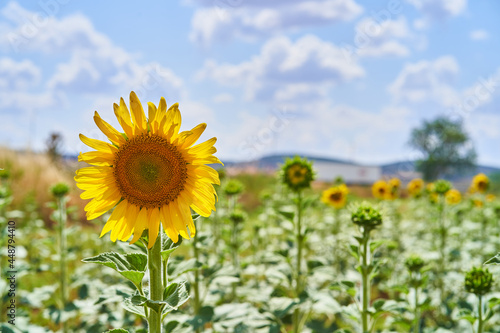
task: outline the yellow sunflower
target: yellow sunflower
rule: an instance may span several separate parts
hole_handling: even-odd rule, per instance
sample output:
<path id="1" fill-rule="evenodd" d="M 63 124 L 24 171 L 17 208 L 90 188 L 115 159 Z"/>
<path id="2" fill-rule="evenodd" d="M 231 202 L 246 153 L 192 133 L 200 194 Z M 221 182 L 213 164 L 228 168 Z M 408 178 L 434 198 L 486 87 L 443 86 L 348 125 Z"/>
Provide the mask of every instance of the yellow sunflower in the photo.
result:
<path id="1" fill-rule="evenodd" d="M 400 179 L 396 178 L 393 178 L 388 181 L 388 188 L 389 190 L 387 194 L 386 198 L 390 200 L 393 200 L 397 198 L 399 194 L 399 190 L 401 186 L 401 182 Z"/>
<path id="2" fill-rule="evenodd" d="M 372 193 L 375 198 L 382 199 L 386 199 L 388 195 L 389 190 L 389 186 L 386 181 L 380 180 L 375 182 L 372 186 Z"/>
<path id="3" fill-rule="evenodd" d="M 454 205 L 460 203 L 461 199 L 461 193 L 457 190 L 455 189 L 451 189 L 446 192 L 445 197 L 447 204 L 452 205 Z"/>
<path id="4" fill-rule="evenodd" d="M 78 187 L 84 191 L 81 195 L 81 199 L 92 199 L 85 207 L 88 220 L 97 218 L 110 209 L 115 208 L 101 232 L 101 237 L 111 230 L 111 240 L 127 240 L 133 235 L 132 243 L 136 242 L 147 228 L 149 237 L 149 249 L 155 242 L 160 230 L 160 220 L 167 235 L 172 241 L 177 242 L 179 233 L 186 240 L 195 235 L 195 229 L 190 208 L 202 216 L 209 216 L 215 209 L 216 193 L 212 184 L 220 184 L 217 171 L 206 165 L 210 163 L 222 163 L 214 155 L 216 138 L 212 138 L 202 143 L 194 145 L 207 126 L 203 123 L 188 131 L 179 132 L 181 124 L 181 116 L 177 103 L 168 108 L 165 99 L 161 97 L 158 108 L 152 103 L 148 103 L 148 118 L 135 92 L 130 92 L 130 113 L 122 97 L 120 105 L 114 104 L 114 112 L 125 133 L 121 133 L 107 123 L 95 111 L 94 122 L 112 143 L 92 139 L 80 134 L 80 139 L 87 145 L 97 150 L 79 154 L 79 161 L 86 162 L 93 166 L 77 169 L 75 178 Z"/>
<path id="5" fill-rule="evenodd" d="M 485 174 L 481 173 L 473 177 L 472 183 L 471 185 L 470 192 L 473 193 L 479 192 L 480 193 L 484 193 L 488 190 L 489 184 L 489 179 Z"/>
<path id="6" fill-rule="evenodd" d="M 492 202 L 496 200 L 496 196 L 493 194 L 487 194 L 485 198 L 487 202 Z"/>
<path id="7" fill-rule="evenodd" d="M 419 197 L 422 193 L 424 186 L 424 182 L 422 179 L 418 178 L 417 178 L 410 181 L 407 186 L 407 189 L 409 193 L 412 197 Z"/>
<path id="8" fill-rule="evenodd" d="M 341 184 L 341 185 L 330 188 L 322 192 L 322 196 L 321 201 L 326 204 L 338 209 L 345 207 L 348 192 L 348 188 L 345 184 Z"/>

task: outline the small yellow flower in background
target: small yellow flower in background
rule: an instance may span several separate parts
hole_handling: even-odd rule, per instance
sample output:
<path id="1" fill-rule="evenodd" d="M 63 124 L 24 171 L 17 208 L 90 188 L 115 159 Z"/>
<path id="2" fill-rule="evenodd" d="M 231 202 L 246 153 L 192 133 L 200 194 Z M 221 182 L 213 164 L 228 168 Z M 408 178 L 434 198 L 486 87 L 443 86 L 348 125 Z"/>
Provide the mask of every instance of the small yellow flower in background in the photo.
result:
<path id="1" fill-rule="evenodd" d="M 470 192 L 473 193 L 479 192 L 480 193 L 484 193 L 488 190 L 489 186 L 489 179 L 485 174 L 481 173 L 473 177 L 472 182 L 470 189 Z"/>
<path id="2" fill-rule="evenodd" d="M 430 202 L 436 204 L 434 203 L 438 203 L 439 199 L 439 195 L 435 192 L 431 192 L 429 195 L 429 200 Z"/>
<path id="3" fill-rule="evenodd" d="M 482 200 L 478 198 L 472 198 L 471 200 L 474 207 L 478 208 L 482 208 L 484 205 L 484 204 L 483 200 Z"/>
<path id="4" fill-rule="evenodd" d="M 487 194 L 485 198 L 487 202 L 492 202 L 496 200 L 496 196 L 493 194 Z"/>
<path id="5" fill-rule="evenodd" d="M 426 192 L 429 193 L 433 193 L 435 190 L 435 185 L 432 181 L 430 184 L 429 182 L 426 186 Z"/>
<path id="6" fill-rule="evenodd" d="M 447 191 L 445 195 L 446 202 L 450 205 L 454 205 L 460 203 L 461 199 L 461 194 L 458 190 L 454 189 L 451 189 Z"/>
<path id="7" fill-rule="evenodd" d="M 149 238 L 149 249 L 155 242 L 160 230 L 160 220 L 168 237 L 174 242 L 178 242 L 178 234 L 187 239 L 196 235 L 190 208 L 202 216 L 209 216 L 215 209 L 216 193 L 212 184 L 220 184 L 217 171 L 206 165 L 212 163 L 222 163 L 214 156 L 216 137 L 194 146 L 207 125 L 203 123 L 188 131 L 179 132 L 181 124 L 181 115 L 177 103 L 168 108 L 165 99 L 161 97 L 158 108 L 152 103 L 148 103 L 148 119 L 135 92 L 130 92 L 130 113 L 122 97 L 120 105 L 114 104 L 114 112 L 125 133 L 121 133 L 107 123 L 95 112 L 94 121 L 111 143 L 92 139 L 80 134 L 80 139 L 87 145 L 97 150 L 79 154 L 79 160 L 92 165 L 77 170 L 75 178 L 78 187 L 84 191 L 81 195 L 81 199 L 92 199 L 85 208 L 89 220 L 97 218 L 109 210 L 115 208 L 102 231 L 101 237 L 111 230 L 111 240 L 127 240 L 133 235 L 132 243 L 136 242 L 141 236 L 144 230 L 148 230 Z"/>
<path id="8" fill-rule="evenodd" d="M 407 186 L 407 189 L 409 193 L 412 197 L 418 197 L 421 195 L 424 188 L 424 182 L 422 179 L 418 178 L 417 178 L 410 181 Z"/>
<path id="9" fill-rule="evenodd" d="M 322 192 L 322 199 L 321 197 L 322 202 L 331 206 L 337 209 L 343 208 L 345 206 L 347 198 L 348 190 L 347 186 L 344 184 L 343 184 L 330 188 Z"/>
<path id="10" fill-rule="evenodd" d="M 387 195 L 387 199 L 392 200 L 398 198 L 399 194 L 399 190 L 401 186 L 401 182 L 400 179 L 396 178 L 393 178 L 389 180 L 387 184 L 388 184 L 389 190 Z"/>
<path id="11" fill-rule="evenodd" d="M 375 182 L 372 186 L 372 193 L 375 198 L 382 199 L 386 199 L 390 190 L 388 183 L 382 180 L 380 180 Z"/>

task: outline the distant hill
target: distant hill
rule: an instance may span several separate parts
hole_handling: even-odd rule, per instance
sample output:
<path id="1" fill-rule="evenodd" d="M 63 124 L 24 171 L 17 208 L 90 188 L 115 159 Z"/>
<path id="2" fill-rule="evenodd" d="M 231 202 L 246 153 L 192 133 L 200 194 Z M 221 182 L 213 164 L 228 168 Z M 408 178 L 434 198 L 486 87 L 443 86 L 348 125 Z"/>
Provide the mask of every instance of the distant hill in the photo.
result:
<path id="1" fill-rule="evenodd" d="M 416 165 L 415 161 L 406 161 L 404 162 L 398 162 L 382 165 L 381 166 L 383 175 L 392 175 L 397 174 L 402 171 L 405 172 L 412 172 L 416 171 Z M 450 180 L 456 180 L 465 178 L 469 178 L 479 173 L 483 173 L 489 175 L 500 172 L 500 168 L 480 165 L 473 169 L 467 172 L 450 177 L 449 176 Z"/>

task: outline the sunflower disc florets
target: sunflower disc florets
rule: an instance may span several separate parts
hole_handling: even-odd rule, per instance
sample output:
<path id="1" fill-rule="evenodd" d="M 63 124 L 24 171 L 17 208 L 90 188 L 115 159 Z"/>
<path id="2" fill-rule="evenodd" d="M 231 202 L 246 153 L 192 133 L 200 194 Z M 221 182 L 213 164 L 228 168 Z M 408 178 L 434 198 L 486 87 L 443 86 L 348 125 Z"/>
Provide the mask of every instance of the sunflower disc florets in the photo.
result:
<path id="1" fill-rule="evenodd" d="M 280 177 L 283 183 L 296 193 L 311 186 L 311 182 L 314 180 L 315 176 L 312 166 L 312 163 L 307 160 L 306 158 L 302 159 L 296 155 L 293 159 L 287 159 L 281 169 Z"/>
<path id="2" fill-rule="evenodd" d="M 489 269 L 484 269 L 480 267 L 473 267 L 470 271 L 466 273 L 465 278 L 465 288 L 467 292 L 473 293 L 477 295 L 483 295 L 487 293 L 491 290 L 493 279 L 492 274 L 487 270 Z"/>

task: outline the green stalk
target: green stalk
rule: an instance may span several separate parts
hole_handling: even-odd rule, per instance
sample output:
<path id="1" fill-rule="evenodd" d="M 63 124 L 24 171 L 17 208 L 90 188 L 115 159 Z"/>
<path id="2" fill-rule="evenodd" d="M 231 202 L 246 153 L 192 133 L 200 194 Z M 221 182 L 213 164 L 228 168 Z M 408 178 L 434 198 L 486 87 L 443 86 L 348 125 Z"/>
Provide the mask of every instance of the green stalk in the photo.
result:
<path id="1" fill-rule="evenodd" d="M 65 226 L 66 218 L 66 210 L 64 197 L 58 197 L 57 201 L 59 213 L 59 229 L 58 227 L 59 235 L 60 271 L 60 279 L 61 301 L 61 315 L 65 308 L 66 303 L 67 299 L 67 293 L 66 274 L 67 276 L 66 267 L 66 242 L 64 230 Z M 66 333 L 67 331 L 67 323 L 63 318 L 62 320 L 63 332 Z"/>
<path id="2" fill-rule="evenodd" d="M 418 287 L 416 287 L 414 288 L 415 292 L 414 301 L 415 302 L 414 315 L 414 322 L 415 320 L 414 329 L 414 333 L 418 333 L 419 331 L 419 302 L 418 291 L 419 293 Z"/>
<path id="3" fill-rule="evenodd" d="M 297 222 L 296 239 L 298 250 L 297 249 L 296 268 L 296 283 L 295 294 L 298 299 L 302 291 L 302 278 L 301 269 L 302 265 L 303 237 L 301 229 L 302 209 L 302 198 L 300 190 L 297 194 Z M 294 311 L 293 319 L 294 333 L 300 333 L 300 313 L 298 307 Z"/>
<path id="4" fill-rule="evenodd" d="M 482 299 L 482 295 L 478 295 L 478 328 L 477 333 L 482 333 L 483 331 L 483 318 Z"/>
<path id="5" fill-rule="evenodd" d="M 151 249 L 148 249 L 148 267 L 150 279 L 150 287 L 149 298 L 154 301 L 161 301 L 163 297 L 162 270 L 161 247 L 161 236 L 159 236 Z M 150 308 L 148 319 L 148 333 L 162 333 L 161 318 L 161 314 Z"/>
<path id="6" fill-rule="evenodd" d="M 193 286 L 194 300 L 194 309 L 195 315 L 198 315 L 200 311 L 201 306 L 200 293 L 199 285 L 200 281 L 199 271 L 197 268 L 194 272 L 194 282 Z M 198 238 L 195 236 L 193 239 L 194 257 L 198 262 L 199 260 L 199 253 L 197 243 Z M 201 328 L 197 328 L 196 331 L 197 333 L 201 332 Z M 194 221 L 195 225 L 195 229 L 197 230 L 196 221 L 197 220 Z"/>
<path id="7" fill-rule="evenodd" d="M 369 284 L 368 267 L 370 258 L 369 257 L 368 247 L 369 241 L 369 232 L 364 230 L 363 240 L 362 261 L 362 305 L 362 323 L 363 333 L 368 332 L 368 317 L 369 295 L 370 288 Z"/>

